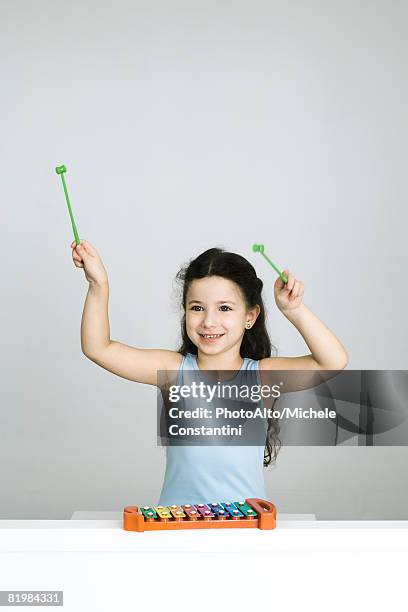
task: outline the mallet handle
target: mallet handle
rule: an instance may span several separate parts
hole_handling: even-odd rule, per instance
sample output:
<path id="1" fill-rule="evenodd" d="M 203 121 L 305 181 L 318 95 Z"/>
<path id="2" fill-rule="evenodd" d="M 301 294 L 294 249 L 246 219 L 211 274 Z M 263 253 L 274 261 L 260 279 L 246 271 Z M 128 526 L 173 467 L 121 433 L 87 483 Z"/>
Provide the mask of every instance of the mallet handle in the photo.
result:
<path id="1" fill-rule="evenodd" d="M 80 240 L 78 234 L 70 204 L 68 193 L 63 173 L 61 173 L 61 177 L 63 185 L 65 195 L 67 203 L 73 230 L 76 243 L 78 245 L 80 244 Z"/>
<path id="2" fill-rule="evenodd" d="M 268 257 L 264 252 L 260 252 L 263 256 L 278 274 L 282 280 L 286 283 L 288 282 L 288 280 L 287 276 L 280 271 L 277 267 Z"/>

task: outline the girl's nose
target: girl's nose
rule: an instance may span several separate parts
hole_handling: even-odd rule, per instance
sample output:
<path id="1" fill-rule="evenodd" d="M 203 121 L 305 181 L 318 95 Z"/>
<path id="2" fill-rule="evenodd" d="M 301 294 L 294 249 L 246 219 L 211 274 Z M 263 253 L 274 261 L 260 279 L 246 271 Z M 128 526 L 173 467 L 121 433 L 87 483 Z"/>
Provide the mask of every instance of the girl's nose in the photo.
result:
<path id="1" fill-rule="evenodd" d="M 207 312 L 204 318 L 204 322 L 203 322 L 205 327 L 213 327 L 217 325 L 217 323 L 215 315 L 211 313 Z"/>

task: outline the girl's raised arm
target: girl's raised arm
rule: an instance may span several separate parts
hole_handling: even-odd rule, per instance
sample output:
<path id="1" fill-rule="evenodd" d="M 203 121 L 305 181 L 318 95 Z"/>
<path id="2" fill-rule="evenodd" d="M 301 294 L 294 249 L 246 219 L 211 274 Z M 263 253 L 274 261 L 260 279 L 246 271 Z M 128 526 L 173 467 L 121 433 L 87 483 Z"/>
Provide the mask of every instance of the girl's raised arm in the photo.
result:
<path id="1" fill-rule="evenodd" d="M 297 329 L 303 337 L 312 354 L 293 358 L 280 358 L 280 362 L 269 362 L 270 368 L 296 369 L 342 370 L 348 365 L 348 355 L 344 346 L 331 330 L 308 308 L 303 304 L 304 286 L 303 282 L 297 280 L 288 270 L 283 270 L 289 280 L 286 285 L 279 276 L 274 285 L 275 300 L 279 309 L 285 316 Z"/>
<path id="2" fill-rule="evenodd" d="M 311 352 L 310 354 L 296 357 L 268 357 L 260 360 L 259 367 L 263 384 L 268 384 L 268 372 L 275 370 L 281 371 L 284 376 L 285 371 L 296 370 L 296 374 L 286 374 L 285 387 L 286 392 L 298 391 L 313 387 L 330 378 L 335 376 L 348 365 L 348 355 L 345 348 L 335 334 L 303 303 L 304 283 L 296 280 L 288 270 L 283 270 L 289 280 L 286 285 L 279 277 L 275 283 L 274 289 L 276 305 L 286 317 L 297 329 L 302 336 Z"/>
<path id="3" fill-rule="evenodd" d="M 108 312 L 109 288 L 108 277 L 99 254 L 89 242 L 81 240 L 81 244 L 77 246 L 75 242 L 71 243 L 73 261 L 76 267 L 84 269 L 85 275 L 89 283 L 89 287 L 84 306 L 81 325 L 81 345 L 83 353 L 92 361 L 109 371 L 117 375 L 132 381 L 154 385 L 158 385 L 157 376 L 157 370 L 178 370 L 183 356 L 174 351 L 159 349 L 138 349 L 110 339 L 110 332 Z"/>

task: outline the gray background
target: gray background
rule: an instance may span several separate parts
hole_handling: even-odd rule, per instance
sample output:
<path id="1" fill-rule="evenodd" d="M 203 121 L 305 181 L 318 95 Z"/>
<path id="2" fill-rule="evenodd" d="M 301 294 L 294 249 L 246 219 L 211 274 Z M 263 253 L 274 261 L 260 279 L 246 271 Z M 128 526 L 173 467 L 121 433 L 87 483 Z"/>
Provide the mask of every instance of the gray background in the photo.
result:
<path id="1" fill-rule="evenodd" d="M 67 518 L 76 510 L 120 510 L 126 505 L 157 502 L 164 472 L 164 449 L 156 447 L 156 389 L 116 377 L 87 360 L 80 350 L 80 321 L 87 285 L 83 272 L 72 265 L 70 244 L 73 238 L 57 165 L 66 164 L 68 188 L 80 236 L 98 248 L 109 274 L 111 338 L 144 348 L 177 348 L 180 315 L 172 281 L 181 264 L 216 244 L 248 257 L 264 281 L 270 333 L 280 355 L 292 356 L 309 352 L 299 333 L 277 310 L 272 293 L 276 276 L 263 259 L 250 251 L 253 242 L 263 242 L 270 257 L 305 282 L 305 302 L 338 336 L 348 349 L 351 369 L 407 369 L 406 200 L 407 124 L 407 5 L 396 1 L 217 2 L 39 1 L 3 1 L 0 6 L 1 126 L 2 291 L 1 412 L 1 518 Z M 320 518 L 408 518 L 407 448 L 360 448 L 351 442 L 340 448 L 282 448 L 275 468 L 266 470 L 269 496 L 281 512 L 313 512 Z"/>

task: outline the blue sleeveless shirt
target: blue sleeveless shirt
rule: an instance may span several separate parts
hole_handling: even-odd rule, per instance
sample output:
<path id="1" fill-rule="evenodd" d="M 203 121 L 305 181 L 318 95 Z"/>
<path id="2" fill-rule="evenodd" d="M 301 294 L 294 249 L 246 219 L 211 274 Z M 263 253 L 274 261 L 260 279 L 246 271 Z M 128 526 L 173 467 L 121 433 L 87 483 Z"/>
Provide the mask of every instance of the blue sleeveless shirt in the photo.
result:
<path id="1" fill-rule="evenodd" d="M 158 505 L 168 506 L 174 504 L 179 505 L 189 503 L 236 501 L 254 497 L 263 499 L 267 499 L 264 477 L 264 471 L 263 462 L 265 445 L 259 446 L 184 446 L 168 445 L 166 449 L 166 471 Z M 177 385 L 183 385 L 183 373 L 187 370 L 199 370 L 196 355 L 189 353 L 182 360 L 178 374 Z M 261 384 L 259 373 L 259 362 L 246 357 L 239 373 L 241 381 L 246 372 L 251 375 L 253 381 L 255 373 L 256 384 Z M 267 426 L 265 423 L 265 443 Z M 232 383 L 236 377 L 227 382 Z"/>

